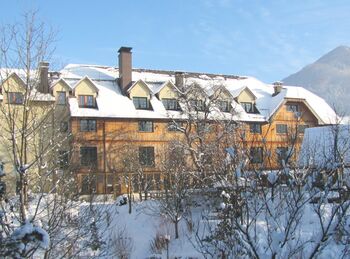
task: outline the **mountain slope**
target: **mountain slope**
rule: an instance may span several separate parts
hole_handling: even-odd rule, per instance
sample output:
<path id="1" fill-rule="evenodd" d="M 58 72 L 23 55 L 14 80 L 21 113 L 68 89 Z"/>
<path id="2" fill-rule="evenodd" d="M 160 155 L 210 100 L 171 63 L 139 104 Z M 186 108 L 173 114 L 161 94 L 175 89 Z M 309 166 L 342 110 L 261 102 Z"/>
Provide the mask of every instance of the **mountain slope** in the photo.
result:
<path id="1" fill-rule="evenodd" d="M 315 62 L 305 67 L 298 72 L 289 76 L 282 80 L 286 85 L 291 85 L 302 86 L 324 98 L 328 103 L 336 109 L 338 113 L 343 114 L 350 115 L 350 103 L 349 99 L 350 95 L 350 47 L 344 46 L 339 46 L 323 56 Z"/>

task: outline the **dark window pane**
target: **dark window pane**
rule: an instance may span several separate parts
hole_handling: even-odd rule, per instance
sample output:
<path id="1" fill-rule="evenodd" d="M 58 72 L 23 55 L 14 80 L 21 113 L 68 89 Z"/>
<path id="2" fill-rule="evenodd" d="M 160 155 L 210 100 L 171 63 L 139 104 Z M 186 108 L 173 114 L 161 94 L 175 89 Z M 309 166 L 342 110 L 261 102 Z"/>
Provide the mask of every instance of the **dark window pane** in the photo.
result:
<path id="1" fill-rule="evenodd" d="M 95 147 L 82 147 L 80 148 L 81 164 L 82 166 L 97 167 L 97 148 Z"/>
<path id="2" fill-rule="evenodd" d="M 61 105 L 65 105 L 66 103 L 66 92 L 61 91 L 56 93 L 58 94 L 57 98 L 57 104 Z"/>
<path id="3" fill-rule="evenodd" d="M 229 102 L 227 101 L 219 101 L 218 104 L 220 111 L 225 112 L 229 112 L 230 110 L 229 106 Z"/>
<path id="4" fill-rule="evenodd" d="M 153 132 L 153 122 L 151 121 L 139 121 L 139 131 L 144 132 Z"/>
<path id="5" fill-rule="evenodd" d="M 259 135 L 262 131 L 261 124 L 255 123 L 251 124 L 250 125 L 250 132 L 253 133 L 259 133 Z"/>
<path id="6" fill-rule="evenodd" d="M 9 103 L 14 104 L 23 104 L 23 94 L 19 92 L 9 92 L 8 95 L 8 99 Z"/>
<path id="7" fill-rule="evenodd" d="M 262 163 L 263 161 L 263 151 L 262 147 L 254 147 L 250 149 L 250 153 L 251 163 Z"/>
<path id="8" fill-rule="evenodd" d="M 80 95 L 78 96 L 79 100 L 79 107 L 86 108 L 94 108 L 95 106 L 95 100 L 93 96 L 91 95 Z"/>
<path id="9" fill-rule="evenodd" d="M 96 126 L 96 120 L 88 119 L 83 119 L 81 120 L 80 121 L 80 131 L 83 132 L 96 131 L 97 127 Z"/>
<path id="10" fill-rule="evenodd" d="M 190 105 L 194 110 L 199 111 L 204 111 L 205 109 L 204 104 L 202 100 L 192 99 L 189 102 Z"/>
<path id="11" fill-rule="evenodd" d="M 172 99 L 164 98 L 163 97 L 162 102 L 166 110 L 180 110 L 179 104 L 178 103 L 176 99 Z"/>
<path id="12" fill-rule="evenodd" d="M 276 130 L 278 134 L 286 134 L 287 132 L 287 125 L 285 124 L 277 124 L 276 126 Z"/>
<path id="13" fill-rule="evenodd" d="M 298 112 L 299 110 L 299 108 L 297 104 L 287 104 L 287 111 L 294 112 Z"/>
<path id="14" fill-rule="evenodd" d="M 150 106 L 149 105 L 148 99 L 145 97 L 133 97 L 133 102 L 136 109 L 149 109 Z"/>
<path id="15" fill-rule="evenodd" d="M 139 147 L 139 161 L 141 165 L 146 166 L 155 166 L 155 160 L 154 151 L 154 147 Z"/>

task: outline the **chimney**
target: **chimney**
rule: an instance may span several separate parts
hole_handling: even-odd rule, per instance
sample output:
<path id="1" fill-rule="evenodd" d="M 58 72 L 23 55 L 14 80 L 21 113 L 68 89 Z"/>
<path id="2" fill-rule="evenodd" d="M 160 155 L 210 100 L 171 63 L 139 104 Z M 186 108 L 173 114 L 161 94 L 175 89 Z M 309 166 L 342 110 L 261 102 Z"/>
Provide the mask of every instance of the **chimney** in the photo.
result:
<path id="1" fill-rule="evenodd" d="M 130 47 L 122 47 L 118 50 L 119 56 L 119 84 L 123 92 L 126 93 L 127 88 L 129 87 L 132 81 L 132 51 L 131 53 L 132 48 Z"/>
<path id="2" fill-rule="evenodd" d="M 49 93 L 49 84 L 48 77 L 49 63 L 43 61 L 39 63 L 39 80 L 38 91 L 45 94 Z"/>
<path id="3" fill-rule="evenodd" d="M 175 72 L 175 85 L 179 90 L 183 90 L 184 84 L 184 73 L 182 72 Z"/>
<path id="4" fill-rule="evenodd" d="M 278 81 L 273 83 L 274 91 L 273 95 L 271 96 L 275 96 L 278 95 L 281 91 L 283 87 L 282 86 L 282 82 Z"/>

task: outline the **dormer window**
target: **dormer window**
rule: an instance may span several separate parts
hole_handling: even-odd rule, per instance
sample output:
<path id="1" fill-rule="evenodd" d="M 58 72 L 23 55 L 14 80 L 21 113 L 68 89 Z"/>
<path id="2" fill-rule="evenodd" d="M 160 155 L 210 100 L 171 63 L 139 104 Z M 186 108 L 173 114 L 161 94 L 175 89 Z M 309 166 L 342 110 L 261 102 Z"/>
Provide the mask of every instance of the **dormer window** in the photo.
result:
<path id="1" fill-rule="evenodd" d="M 8 102 L 11 104 L 23 104 L 23 93 L 19 92 L 8 92 Z"/>
<path id="2" fill-rule="evenodd" d="M 65 105 L 66 103 L 66 92 L 62 91 L 58 91 L 57 94 L 57 104 L 60 105 Z"/>
<path id="3" fill-rule="evenodd" d="M 244 109 L 247 113 L 252 113 L 254 112 L 254 108 L 252 107 L 254 107 L 252 103 L 248 102 L 242 102 L 241 104 Z"/>
<path id="4" fill-rule="evenodd" d="M 136 109 L 146 109 L 146 110 L 150 109 L 150 104 L 147 97 L 133 97 L 133 102 Z"/>
<path id="5" fill-rule="evenodd" d="M 299 106 L 296 104 L 287 104 L 287 111 L 292 112 L 298 112 L 299 110 Z"/>
<path id="6" fill-rule="evenodd" d="M 229 102 L 227 101 L 218 101 L 218 104 L 220 111 L 225 112 L 229 112 L 230 110 L 229 106 Z"/>
<path id="7" fill-rule="evenodd" d="M 239 103 L 241 104 L 245 111 L 245 112 L 250 113 L 259 114 L 259 112 L 256 107 L 254 103 L 250 102 L 243 102 Z"/>
<path id="8" fill-rule="evenodd" d="M 96 107 L 95 100 L 94 96 L 92 95 L 79 95 L 79 107 L 84 108 L 94 108 Z"/>
<path id="9" fill-rule="evenodd" d="M 202 100 L 191 99 L 189 102 L 190 106 L 197 111 L 204 111 L 204 105 Z"/>
<path id="10" fill-rule="evenodd" d="M 180 110 L 180 107 L 176 99 L 164 98 L 163 97 L 162 102 L 166 110 Z"/>

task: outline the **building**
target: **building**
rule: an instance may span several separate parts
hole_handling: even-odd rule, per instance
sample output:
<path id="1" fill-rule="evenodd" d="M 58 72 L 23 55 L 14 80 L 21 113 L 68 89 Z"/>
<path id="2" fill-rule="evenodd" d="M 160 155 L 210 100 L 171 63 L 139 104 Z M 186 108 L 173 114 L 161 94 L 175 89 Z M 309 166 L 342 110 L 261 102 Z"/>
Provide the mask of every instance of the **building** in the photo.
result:
<path id="1" fill-rule="evenodd" d="M 321 98 L 301 87 L 284 86 L 282 83 L 266 84 L 252 77 L 158 70 L 132 68 L 132 55 L 131 48 L 121 47 L 119 51 L 119 68 L 104 66 L 73 64 L 68 65 L 59 72 L 50 73 L 50 91 L 56 100 L 56 105 L 69 114 L 69 129 L 72 134 L 74 150 L 71 154 L 71 164 L 74 168 L 81 193 L 90 193 L 90 192 L 119 194 L 125 192 L 130 182 L 125 181 L 125 172 L 135 170 L 135 167 L 126 169 L 125 160 L 136 162 L 148 179 L 157 182 L 162 176 L 162 162 L 164 158 L 164 151 L 169 143 L 174 140 L 180 140 L 184 138 L 181 128 L 182 123 L 187 122 L 193 114 L 205 117 L 210 124 L 221 122 L 231 122 L 242 125 L 239 131 L 231 131 L 233 136 L 239 134 L 242 143 L 249 144 L 250 164 L 264 164 L 264 168 L 278 168 L 282 159 L 287 153 L 297 155 L 305 128 L 332 124 L 337 117 L 332 108 Z M 67 126 L 65 118 L 61 123 Z M 211 135 L 215 135 L 214 129 Z M 152 188 L 158 188 L 155 184 Z"/>

